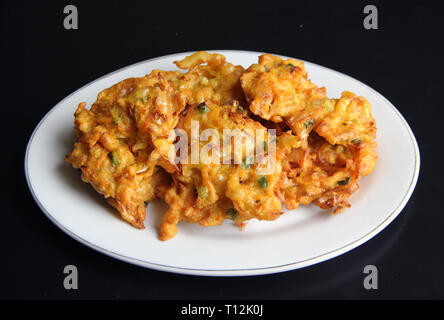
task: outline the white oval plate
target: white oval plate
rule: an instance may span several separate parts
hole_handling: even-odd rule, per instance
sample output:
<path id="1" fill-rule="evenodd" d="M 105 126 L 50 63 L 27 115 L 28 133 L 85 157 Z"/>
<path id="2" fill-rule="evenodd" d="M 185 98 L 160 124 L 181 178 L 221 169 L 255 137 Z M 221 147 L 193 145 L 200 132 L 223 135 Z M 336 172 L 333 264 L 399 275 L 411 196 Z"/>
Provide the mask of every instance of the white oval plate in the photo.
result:
<path id="1" fill-rule="evenodd" d="M 403 117 L 387 99 L 366 85 L 348 76 L 324 67 L 306 62 L 306 66 L 310 77 L 318 86 L 326 86 L 329 97 L 340 97 L 341 91 L 348 90 L 365 97 L 371 102 L 378 129 L 377 136 L 379 160 L 373 173 L 360 181 L 360 190 L 350 198 L 352 207 L 334 216 L 314 206 L 303 206 L 271 222 L 250 221 L 243 232 L 227 220 L 222 226 L 205 228 L 195 224 L 180 223 L 178 234 L 171 240 L 164 242 L 157 240 L 157 231 L 166 205 L 159 202 L 150 202 L 144 230 L 135 229 L 121 219 L 99 194 L 80 180 L 80 173 L 64 162 L 64 155 L 71 151 L 73 142 L 73 114 L 79 102 L 85 101 L 90 106 L 100 91 L 128 77 L 143 76 L 153 69 L 176 70 L 172 62 L 183 58 L 190 53 L 181 53 L 140 62 L 107 75 L 81 88 L 58 103 L 40 122 L 30 138 L 25 157 L 25 170 L 28 184 L 35 200 L 50 220 L 71 237 L 96 250 L 118 259 L 148 268 L 186 274 L 220 276 L 236 276 L 266 274 L 296 269 L 321 262 L 344 253 L 367 241 L 387 226 L 402 210 L 416 185 L 420 163 L 419 150 L 413 134 Z M 260 52 L 232 51 L 219 50 L 230 62 L 246 67 L 256 62 Z"/>

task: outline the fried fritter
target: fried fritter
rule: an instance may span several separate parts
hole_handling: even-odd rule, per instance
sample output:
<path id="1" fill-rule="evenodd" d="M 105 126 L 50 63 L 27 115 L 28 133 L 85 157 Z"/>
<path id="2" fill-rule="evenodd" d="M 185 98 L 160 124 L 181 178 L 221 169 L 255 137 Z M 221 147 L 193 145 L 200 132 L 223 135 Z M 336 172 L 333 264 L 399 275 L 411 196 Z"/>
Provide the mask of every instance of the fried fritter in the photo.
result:
<path id="1" fill-rule="evenodd" d="M 288 209 L 295 209 L 301 204 L 308 204 L 312 202 L 325 209 L 330 209 L 335 208 L 336 213 L 349 206 L 346 200 L 352 193 L 358 189 L 357 182 L 359 178 L 359 163 L 360 149 L 354 147 L 349 148 L 339 145 L 332 145 L 316 134 L 312 134 L 309 139 L 309 146 L 305 149 L 300 148 L 292 150 L 285 165 L 285 169 L 287 179 L 283 186 L 282 190 L 285 204 Z"/>
<path id="2" fill-rule="evenodd" d="M 284 122 L 292 131 L 284 131 L 278 138 L 278 150 L 283 160 L 283 170 L 287 175 L 282 187 L 282 196 L 287 209 L 295 209 L 301 204 L 313 203 L 325 209 L 335 208 L 336 213 L 349 206 L 346 199 L 358 189 L 357 182 L 361 176 L 367 175 L 373 170 L 377 158 L 375 148 L 376 127 L 368 101 L 349 92 L 344 92 L 340 100 L 330 99 L 326 96 L 325 88 L 319 88 L 309 80 L 303 63 L 292 59 L 285 60 L 269 54 L 265 54 L 259 57 L 259 63 L 249 67 L 240 79 L 252 112 L 264 119 L 279 123 Z"/>
<path id="3" fill-rule="evenodd" d="M 181 220 L 188 222 L 197 222 L 202 225 L 209 226 L 220 225 L 226 218 L 234 220 L 238 224 L 253 218 L 261 220 L 275 220 L 281 213 L 281 202 L 278 196 L 281 171 L 279 162 L 272 174 L 264 176 L 257 173 L 258 162 L 253 160 L 259 153 L 249 153 L 248 150 L 258 150 L 255 145 L 256 141 L 246 139 L 242 145 L 242 150 L 235 150 L 234 146 L 230 146 L 231 161 L 224 164 L 221 157 L 223 152 L 224 130 L 238 130 L 248 135 L 249 131 L 254 135 L 257 129 L 264 130 L 264 139 L 257 143 L 263 143 L 268 140 L 267 132 L 261 124 L 247 117 L 246 112 L 238 104 L 222 106 L 207 101 L 203 104 L 189 107 L 185 113 L 178 127 L 186 132 L 185 136 L 190 137 L 197 134 L 201 135 L 204 130 L 214 130 L 210 141 L 198 141 L 200 157 L 197 163 L 186 163 L 180 164 L 180 170 L 172 174 L 174 181 L 172 188 L 168 191 L 165 200 L 171 207 L 164 217 L 159 234 L 160 240 L 166 240 L 174 236 L 177 231 L 177 223 Z M 188 156 L 192 159 L 192 150 L 191 141 L 188 141 Z M 198 132 L 192 133 L 193 122 L 199 124 Z M 233 163 L 237 156 L 239 164 Z M 249 148 L 248 142 L 254 143 Z M 263 156 L 268 156 L 264 149 Z"/>
<path id="4" fill-rule="evenodd" d="M 82 180 L 90 184 L 100 193 L 120 212 L 123 218 L 137 228 L 142 228 L 146 212 L 144 203 L 160 196 L 170 179 L 166 173 L 149 161 L 151 147 L 147 145 L 142 149 L 137 147 L 139 139 L 135 123 L 129 114 L 129 110 L 116 104 L 111 107 L 107 104 L 95 103 L 90 110 L 85 109 L 85 103 L 81 103 L 75 112 L 76 140 L 72 153 L 66 156 L 66 161 L 82 171 Z"/>
<path id="5" fill-rule="evenodd" d="M 266 120 L 270 120 L 277 123 L 285 121 L 299 140 L 300 147 L 307 147 L 307 137 L 316 123 L 324 118 L 327 114 L 333 110 L 334 102 L 326 97 L 326 92 L 325 88 L 319 88 L 309 80 L 305 66 L 303 62 L 293 59 L 288 59 L 284 60 L 279 57 L 268 54 L 260 55 L 258 64 L 254 64 L 248 68 L 241 78 L 241 84 L 246 96 L 248 102 L 250 102 L 250 110 L 255 114 Z"/>
<path id="6" fill-rule="evenodd" d="M 89 111 L 82 102 L 75 112 L 76 139 L 73 151 L 66 157 L 66 161 L 81 170 L 83 181 L 89 183 L 119 211 L 123 219 L 138 228 L 143 228 L 147 202 L 153 199 L 163 199 L 169 206 L 159 230 L 159 239 L 166 240 L 175 236 L 179 221 L 198 223 L 203 226 L 221 225 L 226 218 L 243 227 L 249 219 L 274 220 L 282 214 L 282 203 L 289 209 L 312 203 L 323 209 L 332 209 L 337 213 L 349 206 L 348 199 L 358 188 L 358 180 L 372 171 L 377 161 L 376 146 L 376 125 L 369 102 L 364 98 L 345 91 L 339 99 L 331 99 L 326 96 L 326 90 L 315 85 L 309 79 L 303 62 L 265 54 L 259 57 L 259 63 L 251 65 L 247 70 L 226 61 L 223 55 L 201 51 L 174 63 L 185 72 L 155 70 L 143 77 L 126 79 L 101 92 Z M 226 130 L 231 130 L 226 141 Z M 184 136 L 189 139 L 180 144 Z"/>
<path id="7" fill-rule="evenodd" d="M 327 126 L 333 118 L 328 117 L 318 125 L 310 135 L 306 147 L 300 147 L 299 141 L 293 133 L 287 132 L 278 138 L 278 148 L 284 155 L 284 170 L 288 176 L 283 188 L 284 201 L 287 209 L 295 209 L 300 204 L 307 204 L 312 202 L 324 209 L 330 209 L 335 208 L 335 214 L 350 206 L 346 200 L 354 192 L 359 188 L 357 184 L 360 177 L 367 175 L 373 170 L 377 159 L 375 142 L 367 137 L 368 140 L 340 139 L 337 144 L 330 144 L 328 140 L 318 134 L 319 126 L 323 125 Z M 343 101 L 337 103 L 337 108 L 342 108 Z M 368 132 L 375 132 L 376 128 L 371 127 Z"/>
<path id="8" fill-rule="evenodd" d="M 234 100 L 245 106 L 244 95 L 240 83 L 240 78 L 244 71 L 242 66 L 236 66 L 227 62 L 224 56 L 219 54 L 211 54 L 204 51 L 199 51 L 179 61 L 174 62 L 180 68 L 188 71 L 181 80 L 181 89 L 187 92 L 189 99 L 189 104 L 194 104 L 201 103 L 207 100 L 220 105 L 232 104 Z"/>
<path id="9" fill-rule="evenodd" d="M 142 228 L 145 217 L 145 202 L 154 198 L 154 190 L 158 179 L 152 176 L 157 165 L 169 172 L 177 171 L 177 167 L 168 161 L 168 154 L 176 137 L 171 134 L 179 121 L 179 115 L 186 105 L 209 99 L 216 102 L 233 101 L 242 98 L 239 80 L 243 68 L 226 63 L 223 56 L 204 53 L 197 53 L 176 64 L 192 68 L 187 74 L 177 71 L 167 71 L 155 70 L 145 77 L 126 79 L 100 93 L 90 110 L 85 109 L 85 103 L 81 104 L 75 114 L 75 124 L 78 138 L 73 151 L 65 160 L 82 171 L 82 179 L 92 184 L 98 192 L 102 193 L 114 207 L 118 209 L 123 218 L 138 228 Z M 170 180 L 167 176 L 162 182 L 162 186 Z M 204 66 L 198 65 L 205 62 L 209 64 Z M 197 61 L 194 57 L 199 57 Z"/>
<path id="10" fill-rule="evenodd" d="M 296 112 L 305 108 L 306 93 L 318 88 L 308 80 L 306 70 L 303 62 L 292 59 L 288 59 L 284 60 L 279 57 L 268 54 L 264 54 L 259 57 L 259 63 L 251 65 L 241 77 L 241 84 L 247 100 L 250 104 L 250 110 L 261 118 L 275 122 L 282 122 L 283 118 L 291 116 Z"/>
<path id="11" fill-rule="evenodd" d="M 371 114 L 371 107 L 369 103 L 365 98 L 356 96 L 355 94 L 345 91 L 340 99 L 336 101 L 334 111 L 328 114 L 319 124 L 316 128 L 316 132 L 327 140 L 331 144 L 354 145 L 358 145 L 364 142 L 372 142 L 376 137 L 376 130 L 375 121 Z"/>

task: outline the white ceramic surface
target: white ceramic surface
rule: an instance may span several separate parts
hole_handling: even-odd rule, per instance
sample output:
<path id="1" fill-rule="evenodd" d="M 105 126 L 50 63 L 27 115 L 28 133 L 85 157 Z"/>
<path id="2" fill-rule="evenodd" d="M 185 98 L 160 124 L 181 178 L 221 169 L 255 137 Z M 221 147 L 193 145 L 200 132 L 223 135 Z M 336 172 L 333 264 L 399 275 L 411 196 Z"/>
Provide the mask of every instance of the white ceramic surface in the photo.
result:
<path id="1" fill-rule="evenodd" d="M 181 59 L 190 53 L 181 53 L 153 59 L 132 65 L 105 76 L 83 87 L 61 101 L 42 119 L 33 133 L 28 145 L 25 160 L 25 170 L 28 184 L 36 202 L 49 219 L 70 236 L 91 248 L 118 259 L 153 269 L 196 275 L 232 276 L 266 274 L 296 269 L 324 261 L 348 251 L 367 241 L 388 225 L 401 211 L 410 197 L 417 181 L 420 163 L 419 150 L 413 134 L 403 117 L 389 101 L 368 86 L 348 76 L 324 67 L 306 62 L 309 77 L 319 86 L 326 86 L 329 97 L 339 97 L 342 91 L 347 90 L 366 97 L 372 105 L 372 112 L 378 127 L 377 138 L 379 159 L 374 172 L 360 181 L 360 190 L 350 198 L 352 207 L 334 216 L 314 206 L 303 206 L 296 210 L 284 214 L 278 220 L 270 222 L 250 221 L 243 232 L 227 220 L 222 226 L 205 228 L 198 225 L 181 222 L 176 237 L 166 242 L 157 240 L 157 230 L 166 205 L 159 202 L 149 203 L 145 230 L 138 230 L 121 220 L 105 200 L 88 185 L 82 182 L 79 173 L 64 162 L 64 155 L 72 150 L 73 134 L 73 115 L 78 103 L 84 101 L 90 106 L 95 100 L 98 92 L 125 78 L 145 75 L 153 69 L 176 70 L 173 61 Z M 260 53 L 256 52 L 217 50 L 231 62 L 246 67 L 256 62 Z"/>

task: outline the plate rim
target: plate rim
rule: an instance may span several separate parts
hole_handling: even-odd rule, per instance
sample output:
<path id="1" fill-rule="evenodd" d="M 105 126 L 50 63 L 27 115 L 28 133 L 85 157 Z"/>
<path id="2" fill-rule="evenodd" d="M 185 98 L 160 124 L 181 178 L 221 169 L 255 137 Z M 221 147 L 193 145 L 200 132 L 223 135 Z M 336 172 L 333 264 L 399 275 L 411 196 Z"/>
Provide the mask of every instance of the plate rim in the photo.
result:
<path id="1" fill-rule="evenodd" d="M 154 263 L 126 256 L 112 251 L 97 245 L 79 236 L 67 228 L 54 217 L 49 212 L 43 205 L 37 197 L 29 177 L 29 151 L 36 133 L 51 113 L 61 106 L 63 102 L 83 89 L 107 77 L 138 65 L 162 59 L 171 58 L 178 55 L 188 55 L 197 51 L 189 51 L 175 53 L 140 61 L 124 67 L 104 75 L 86 84 L 73 92 L 61 100 L 52 107 L 38 123 L 33 131 L 27 144 L 24 160 L 24 166 L 25 176 L 28 187 L 35 202 L 48 219 L 67 235 L 86 246 L 96 251 L 121 261 L 142 267 L 156 270 L 189 275 L 212 276 L 246 276 L 270 274 L 294 270 L 310 266 L 325 261 L 343 254 L 359 246 L 374 237 L 393 221 L 402 211 L 410 198 L 418 181 L 420 166 L 420 154 L 418 145 L 415 137 L 410 127 L 404 117 L 390 101 L 377 91 L 366 84 L 349 75 L 324 66 L 301 59 L 296 59 L 304 62 L 341 75 L 346 77 L 360 84 L 380 97 L 390 106 L 406 128 L 413 146 L 415 156 L 414 167 L 414 172 L 408 188 L 401 201 L 384 221 L 365 235 L 358 239 L 344 246 L 326 253 L 307 259 L 295 262 L 273 266 L 257 268 L 229 269 L 211 269 L 187 268 Z M 265 52 L 242 50 L 221 50 L 213 49 L 204 51 L 221 53 L 225 55 L 231 53 L 241 53 L 261 55 Z M 290 57 L 279 54 L 271 53 L 284 58 L 290 58 Z"/>

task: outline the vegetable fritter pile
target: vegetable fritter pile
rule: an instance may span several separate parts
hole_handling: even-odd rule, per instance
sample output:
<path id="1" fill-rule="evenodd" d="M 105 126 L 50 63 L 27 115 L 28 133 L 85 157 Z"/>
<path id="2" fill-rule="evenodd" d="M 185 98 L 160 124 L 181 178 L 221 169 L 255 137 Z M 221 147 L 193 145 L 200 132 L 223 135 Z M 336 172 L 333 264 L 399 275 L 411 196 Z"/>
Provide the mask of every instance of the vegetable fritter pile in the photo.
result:
<path id="1" fill-rule="evenodd" d="M 137 228 L 144 228 L 147 202 L 162 198 L 169 206 L 159 230 L 159 240 L 168 240 L 176 234 L 179 221 L 196 222 L 203 226 L 221 225 L 228 218 L 244 229 L 247 219 L 274 220 L 282 214 L 282 203 L 289 210 L 311 203 L 337 213 L 350 206 L 347 200 L 358 188 L 358 180 L 372 171 L 376 162 L 376 128 L 369 101 L 346 90 L 338 100 L 326 97 L 326 90 L 315 85 L 309 79 L 303 62 L 266 54 L 259 56 L 259 62 L 246 69 L 227 62 L 224 56 L 200 51 L 174 63 L 185 72 L 154 70 L 144 77 L 126 79 L 99 93 L 96 101 L 88 110 L 85 103 L 80 103 L 75 113 L 76 136 L 73 151 L 66 156 L 66 161 L 81 171 L 82 180 L 92 185 L 121 214 L 122 218 Z M 226 129 L 240 133 L 245 138 L 241 150 L 220 148 Z M 263 173 L 264 163 L 272 155 L 274 160 L 272 173 Z M 197 161 L 192 161 L 195 135 L 200 152 Z M 264 132 L 262 139 L 250 140 L 253 132 Z M 177 143 L 188 136 L 180 151 Z M 209 131 L 213 135 L 201 139 Z M 229 154 L 229 161 L 221 161 Z"/>

